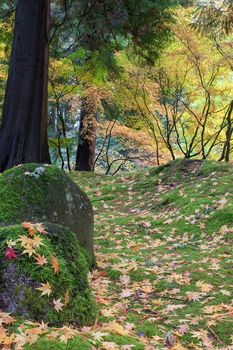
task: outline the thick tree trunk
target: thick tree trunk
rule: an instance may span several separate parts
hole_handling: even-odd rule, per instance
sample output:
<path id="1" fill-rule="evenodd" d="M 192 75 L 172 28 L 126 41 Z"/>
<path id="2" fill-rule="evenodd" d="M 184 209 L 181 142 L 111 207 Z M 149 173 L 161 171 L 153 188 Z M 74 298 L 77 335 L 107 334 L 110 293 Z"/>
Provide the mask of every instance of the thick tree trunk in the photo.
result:
<path id="1" fill-rule="evenodd" d="M 46 163 L 50 162 L 47 137 L 48 91 L 48 65 L 50 14 L 50 0 L 18 0 L 17 5 L 14 34 L 8 79 L 3 110 L 3 119 L 0 131 L 0 171 L 10 168 L 15 165 L 33 162 Z"/>
<path id="2" fill-rule="evenodd" d="M 79 141 L 77 151 L 75 171 L 80 171 L 90 171 L 88 172 L 94 171 L 95 151 L 96 145 L 96 116 L 95 111 L 92 110 L 92 105 L 90 100 L 90 104 L 88 99 L 83 99 L 80 120 L 79 137 Z"/>

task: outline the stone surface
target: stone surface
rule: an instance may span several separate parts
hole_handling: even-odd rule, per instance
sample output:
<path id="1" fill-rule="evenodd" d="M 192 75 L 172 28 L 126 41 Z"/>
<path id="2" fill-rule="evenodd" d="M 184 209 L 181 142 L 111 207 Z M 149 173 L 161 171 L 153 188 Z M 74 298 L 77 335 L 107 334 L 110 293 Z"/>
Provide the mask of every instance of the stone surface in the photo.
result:
<path id="1" fill-rule="evenodd" d="M 87 196 L 70 178 L 66 173 L 56 167 L 52 166 L 35 164 L 25 164 L 9 170 L 0 175 L 0 225 L 6 225 L 20 223 L 24 221 L 39 222 L 48 222 L 65 226 L 75 233 L 81 246 L 88 251 L 90 259 L 90 263 L 93 263 L 94 256 L 93 245 L 93 211 L 91 203 Z"/>

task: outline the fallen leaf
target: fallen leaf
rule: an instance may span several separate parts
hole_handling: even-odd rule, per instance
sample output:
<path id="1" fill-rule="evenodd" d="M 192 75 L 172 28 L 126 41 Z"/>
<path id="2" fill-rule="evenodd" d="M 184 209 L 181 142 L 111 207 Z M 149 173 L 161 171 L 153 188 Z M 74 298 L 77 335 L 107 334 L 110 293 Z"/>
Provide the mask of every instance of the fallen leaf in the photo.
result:
<path id="1" fill-rule="evenodd" d="M 53 300 L 54 308 L 57 312 L 63 311 L 62 310 L 62 309 L 64 305 L 61 301 L 61 298 L 60 298 L 56 300 L 55 299 Z"/>
<path id="2" fill-rule="evenodd" d="M 52 290 L 52 288 L 50 284 L 49 283 L 49 282 L 45 283 L 41 283 L 41 287 L 35 288 L 38 290 L 42 292 L 41 296 L 46 295 L 50 296 L 49 295 L 51 294 Z"/>
<path id="3" fill-rule="evenodd" d="M 58 261 L 56 257 L 54 256 L 52 256 L 52 266 L 55 273 L 59 273 L 60 271 L 60 269 Z"/>
<path id="4" fill-rule="evenodd" d="M 6 258 L 10 261 L 16 259 L 17 259 L 16 251 L 14 249 L 10 247 L 9 247 L 5 250 L 4 254 Z"/>
<path id="5" fill-rule="evenodd" d="M 129 336 L 130 334 L 130 332 L 122 327 L 119 323 L 115 322 L 113 322 L 109 324 L 108 325 L 105 329 L 110 332 L 123 336 Z"/>
<path id="6" fill-rule="evenodd" d="M 38 254 L 35 258 L 36 262 L 36 264 L 42 266 L 48 263 L 48 261 L 44 256 L 43 254 L 43 256 L 39 255 Z"/>
<path id="7" fill-rule="evenodd" d="M 36 232 L 36 231 L 33 224 L 30 222 L 23 222 L 21 225 L 22 227 L 28 231 L 29 235 L 34 236 Z"/>

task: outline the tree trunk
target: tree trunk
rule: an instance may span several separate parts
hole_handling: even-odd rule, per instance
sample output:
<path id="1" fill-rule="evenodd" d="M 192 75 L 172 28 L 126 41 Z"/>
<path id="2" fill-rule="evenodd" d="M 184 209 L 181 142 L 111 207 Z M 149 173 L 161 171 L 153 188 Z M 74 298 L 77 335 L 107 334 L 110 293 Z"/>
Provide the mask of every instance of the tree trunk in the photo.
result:
<path id="1" fill-rule="evenodd" d="M 95 110 L 92 109 L 92 102 L 85 98 L 82 102 L 82 106 L 80 120 L 79 137 L 79 141 L 77 151 L 75 171 L 79 171 L 90 171 L 88 172 L 94 171 L 95 151 L 96 145 L 96 115 Z"/>
<path id="2" fill-rule="evenodd" d="M 4 102 L 2 123 L 0 131 L 0 172 L 19 164 L 35 162 L 42 163 L 50 163 L 50 159 L 48 147 L 47 132 L 48 96 L 48 67 L 49 45 L 50 9 L 50 0 L 18 0 L 16 14 L 14 33 L 7 85 Z"/>
<path id="3" fill-rule="evenodd" d="M 233 110 L 233 101 L 232 101 L 227 111 L 227 122 L 226 139 L 223 148 L 222 154 L 219 160 L 220 161 L 224 160 L 227 162 L 231 161 L 230 160 L 231 139 L 232 137 L 233 132 L 232 121 L 231 117 Z"/>

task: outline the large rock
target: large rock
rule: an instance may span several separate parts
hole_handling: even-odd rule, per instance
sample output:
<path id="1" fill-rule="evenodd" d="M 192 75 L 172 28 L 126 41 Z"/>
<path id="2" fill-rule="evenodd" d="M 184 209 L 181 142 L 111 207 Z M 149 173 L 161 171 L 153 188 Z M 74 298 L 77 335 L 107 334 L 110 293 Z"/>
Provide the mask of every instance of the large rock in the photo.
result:
<path id="1" fill-rule="evenodd" d="M 76 235 L 71 231 L 65 227 L 52 224 L 47 224 L 45 233 L 40 225 L 28 225 L 33 227 L 33 232 L 20 225 L 7 226 L 0 228 L 0 309 L 2 310 L 27 319 L 49 322 L 51 325 L 58 326 L 65 322 L 73 322 L 78 325 L 93 324 L 96 317 L 96 307 L 89 287 L 87 278 L 88 270 L 88 264 L 82 248 L 80 248 Z M 48 287 L 43 290 L 43 286 Z M 33 247 L 32 251 L 29 247 Z"/>
<path id="2" fill-rule="evenodd" d="M 75 233 L 81 246 L 87 250 L 90 259 L 90 263 L 93 263 L 94 254 L 93 249 L 93 211 L 91 203 L 86 195 L 64 172 L 53 166 L 44 166 L 37 164 L 27 164 L 19 166 L 7 171 L 0 175 L 0 225 L 6 225 L 20 223 L 24 221 L 39 222 L 48 222 L 65 226 Z"/>

